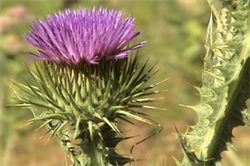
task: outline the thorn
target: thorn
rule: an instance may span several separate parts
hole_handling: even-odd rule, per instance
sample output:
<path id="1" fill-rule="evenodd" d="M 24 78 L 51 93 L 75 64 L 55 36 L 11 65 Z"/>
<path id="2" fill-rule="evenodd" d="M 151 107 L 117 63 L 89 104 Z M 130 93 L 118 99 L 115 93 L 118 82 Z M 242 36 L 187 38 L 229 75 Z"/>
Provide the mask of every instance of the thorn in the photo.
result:
<path id="1" fill-rule="evenodd" d="M 149 120 L 153 123 L 159 127 L 159 130 L 158 130 L 152 134 L 147 137 L 136 143 L 131 147 L 130 152 L 131 158 L 132 156 L 133 150 L 135 146 L 143 142 L 156 135 L 162 131 L 163 130 L 163 126 L 159 123 L 158 123 L 155 121 L 149 118 L 146 118 Z"/>
<path id="2" fill-rule="evenodd" d="M 195 108 L 192 106 L 182 104 L 179 104 L 179 106 L 191 109 Z"/>
<path id="3" fill-rule="evenodd" d="M 203 70 L 201 71 L 212 76 L 222 81 L 224 81 L 224 79 L 223 78 L 216 75 L 212 73 L 205 70 Z"/>
<path id="4" fill-rule="evenodd" d="M 170 78 L 166 78 L 161 81 L 155 84 L 158 85 L 162 83 L 165 82 Z"/>

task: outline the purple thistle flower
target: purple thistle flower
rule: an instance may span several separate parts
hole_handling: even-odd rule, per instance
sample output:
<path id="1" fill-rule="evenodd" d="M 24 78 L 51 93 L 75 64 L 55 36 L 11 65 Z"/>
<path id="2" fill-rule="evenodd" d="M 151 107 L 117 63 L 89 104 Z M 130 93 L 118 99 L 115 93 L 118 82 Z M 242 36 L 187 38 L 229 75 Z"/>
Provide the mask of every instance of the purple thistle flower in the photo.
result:
<path id="1" fill-rule="evenodd" d="M 101 8 L 97 11 L 94 7 L 89 13 L 86 8 L 78 11 L 73 11 L 66 9 L 64 13 L 60 12 L 53 15 L 49 13 L 48 18 L 43 18 L 32 24 L 31 29 L 31 33 L 26 34 L 26 42 L 31 45 L 38 48 L 39 52 L 35 53 L 30 51 L 30 54 L 34 55 L 33 60 L 47 60 L 62 63 L 73 64 L 77 65 L 84 61 L 90 64 L 98 64 L 99 61 L 103 59 L 108 60 L 115 59 L 126 58 L 130 52 L 143 46 L 145 41 L 131 47 L 127 47 L 129 42 L 134 38 L 140 34 L 140 32 L 136 32 L 134 28 L 134 20 L 129 15 L 125 20 L 123 17 L 123 13 L 114 10 L 108 11 L 107 9 Z"/>

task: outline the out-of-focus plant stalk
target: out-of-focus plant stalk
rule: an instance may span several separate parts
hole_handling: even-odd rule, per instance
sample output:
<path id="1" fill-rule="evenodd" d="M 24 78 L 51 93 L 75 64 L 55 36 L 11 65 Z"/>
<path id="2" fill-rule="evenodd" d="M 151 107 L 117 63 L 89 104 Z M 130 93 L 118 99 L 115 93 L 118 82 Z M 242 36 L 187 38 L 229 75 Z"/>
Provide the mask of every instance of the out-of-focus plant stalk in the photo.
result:
<path id="1" fill-rule="evenodd" d="M 237 126 L 244 125 L 249 125 L 246 110 L 246 101 L 250 95 L 250 86 L 249 82 L 250 74 L 250 63 L 249 59 L 250 53 L 250 0 L 208 0 L 210 7 L 211 6 L 212 12 L 207 30 L 206 48 L 207 52 L 204 59 L 204 68 L 202 74 L 202 87 L 196 87 L 200 94 L 201 98 L 201 103 L 195 106 L 185 106 L 193 109 L 197 114 L 199 121 L 195 126 L 191 126 L 192 131 L 181 136 L 177 130 L 177 136 L 183 148 L 185 155 L 183 162 L 176 162 L 180 165 L 220 165 L 221 152 L 227 149 L 227 146 L 234 146 L 231 139 L 232 135 L 232 129 Z"/>

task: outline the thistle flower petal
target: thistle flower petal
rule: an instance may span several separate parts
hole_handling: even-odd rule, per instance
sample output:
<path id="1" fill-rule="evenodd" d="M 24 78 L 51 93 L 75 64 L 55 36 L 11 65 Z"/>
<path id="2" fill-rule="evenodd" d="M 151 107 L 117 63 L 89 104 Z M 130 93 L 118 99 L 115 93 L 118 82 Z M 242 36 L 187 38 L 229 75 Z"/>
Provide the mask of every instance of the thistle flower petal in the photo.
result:
<path id="1" fill-rule="evenodd" d="M 63 12 L 59 12 L 55 14 L 48 14 L 47 18 L 43 18 L 32 24 L 30 33 L 25 34 L 26 42 L 31 45 L 37 48 L 39 52 L 29 52 L 33 55 L 32 59 L 37 60 L 47 60 L 62 63 L 78 65 L 83 62 L 86 62 L 90 64 L 97 64 L 102 60 L 107 60 L 124 58 L 128 57 L 128 53 L 143 46 L 145 41 L 130 47 L 127 47 L 129 42 L 141 33 L 136 31 L 134 28 L 134 19 L 129 16 L 125 19 L 123 17 L 123 13 L 115 10 L 110 11 L 104 8 L 97 9 L 93 8 L 89 13 L 86 8 L 82 9 L 81 8 L 77 11 L 72 11 L 68 8 Z"/>

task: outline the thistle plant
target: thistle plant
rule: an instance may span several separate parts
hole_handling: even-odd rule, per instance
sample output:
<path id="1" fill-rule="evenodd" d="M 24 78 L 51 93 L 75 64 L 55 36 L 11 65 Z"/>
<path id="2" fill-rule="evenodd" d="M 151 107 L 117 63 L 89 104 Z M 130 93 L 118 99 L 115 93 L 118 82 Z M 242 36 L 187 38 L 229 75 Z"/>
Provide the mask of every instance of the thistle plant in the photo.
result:
<path id="1" fill-rule="evenodd" d="M 210 20 L 207 31 L 207 36 L 206 45 L 207 53 L 204 59 L 204 69 L 202 73 L 202 87 L 196 87 L 200 94 L 201 98 L 201 103 L 195 106 L 185 106 L 193 109 L 197 114 L 199 121 L 195 126 L 191 126 L 192 130 L 189 132 L 182 135 L 177 131 L 177 136 L 182 146 L 185 156 L 183 162 L 181 163 L 177 161 L 178 165 L 220 165 L 220 153 L 229 147 L 233 147 L 232 139 L 232 129 L 235 127 L 250 124 L 248 118 L 246 103 L 245 102 L 250 96 L 250 63 L 249 59 L 250 53 L 250 0 L 230 0 L 218 1 L 208 0 L 212 10 Z"/>
<path id="2" fill-rule="evenodd" d="M 160 109 L 147 104 L 158 99 L 150 96 L 165 91 L 153 89 L 165 80 L 151 85 L 147 85 L 148 80 L 155 74 L 154 67 L 148 68 L 147 61 L 141 65 L 138 52 L 134 53 L 144 46 L 145 41 L 129 47 L 130 41 L 141 33 L 135 30 L 135 20 L 130 16 L 124 18 L 123 13 L 115 10 L 109 10 L 102 8 L 89 11 L 81 8 L 77 11 L 67 9 L 63 12 L 51 14 L 33 23 L 30 32 L 25 34 L 26 42 L 37 49 L 29 53 L 30 59 L 34 61 L 35 70 L 27 69 L 33 79 L 33 83 L 28 82 L 22 83 L 14 81 L 15 88 L 12 87 L 19 101 L 15 106 L 29 108 L 35 117 L 27 121 L 27 125 L 36 122 L 42 123 L 39 128 L 48 127 L 49 138 L 56 137 L 65 151 L 68 153 L 73 165 L 95 166 L 104 165 L 123 165 L 137 160 L 119 154 L 116 150 L 117 145 L 122 141 L 131 138 L 124 136 L 117 124 L 119 119 L 127 123 L 134 124 L 132 119 L 151 125 L 157 123 L 142 112 L 138 111 L 137 108 Z M 204 67 L 202 71 L 202 87 L 196 87 L 202 100 L 198 105 L 192 106 L 182 105 L 194 110 L 198 118 L 198 123 L 191 127 L 191 131 L 180 134 L 176 128 L 176 134 L 184 153 L 184 158 L 182 162 L 176 160 L 176 165 L 199 166 L 221 165 L 221 153 L 229 147 L 234 147 L 232 140 L 232 129 L 238 126 L 250 125 L 245 102 L 250 96 L 250 0 L 207 0 L 212 10 L 207 31 L 206 48 L 207 52 L 204 58 Z"/>
<path id="3" fill-rule="evenodd" d="M 158 109 L 146 104 L 156 99 L 148 96 L 162 91 L 151 90 L 160 83 L 144 85 L 154 73 L 152 67 L 147 70 L 147 62 L 141 66 L 139 64 L 139 56 L 137 52 L 129 56 L 129 53 L 144 46 L 145 41 L 132 46 L 127 46 L 131 40 L 140 34 L 134 28 L 134 19 L 129 16 L 124 19 L 122 12 L 101 8 L 97 10 L 94 8 L 88 12 L 87 9 L 80 9 L 77 11 L 67 9 L 63 12 L 59 12 L 55 14 L 49 14 L 47 18 L 43 18 L 32 24 L 30 33 L 24 34 L 28 44 L 33 46 L 38 50 L 35 52 L 29 52 L 31 60 L 34 60 L 35 68 L 35 72 L 26 67 L 34 81 L 33 84 L 26 82 L 24 83 L 14 82 L 15 86 L 23 91 L 18 91 L 14 88 L 17 98 L 21 103 L 14 106 L 26 107 L 30 109 L 35 117 L 26 123 L 42 122 L 41 128 L 46 126 L 51 134 L 50 137 L 55 136 L 59 141 L 64 149 L 69 155 L 73 165 L 99 166 L 100 165 L 123 165 L 129 162 L 135 161 L 135 159 L 125 157 L 117 153 L 115 149 L 118 143 L 128 138 L 123 136 L 117 125 L 117 120 L 120 119 L 132 124 L 134 123 L 129 119 L 134 119 L 149 124 L 155 123 L 145 113 L 137 111 L 136 108 Z"/>

